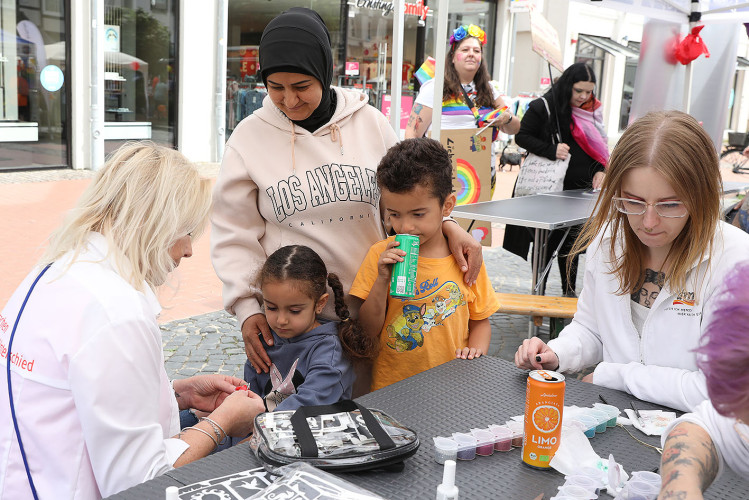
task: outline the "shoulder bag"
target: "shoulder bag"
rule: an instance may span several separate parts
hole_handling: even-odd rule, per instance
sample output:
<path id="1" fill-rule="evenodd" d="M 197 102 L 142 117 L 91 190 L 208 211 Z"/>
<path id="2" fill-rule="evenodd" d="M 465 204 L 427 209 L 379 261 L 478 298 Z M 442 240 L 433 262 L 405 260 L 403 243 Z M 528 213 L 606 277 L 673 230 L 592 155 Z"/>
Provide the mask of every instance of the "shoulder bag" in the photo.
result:
<path id="1" fill-rule="evenodd" d="M 565 177 L 571 156 L 568 154 L 565 160 L 553 160 L 528 152 L 527 157 L 523 160 L 515 186 L 514 197 L 519 197 L 547 192 L 555 192 L 562 191 Z M 561 142 L 561 137 L 558 130 L 552 134 L 552 143 L 557 144 Z M 541 97 L 546 108 L 550 121 L 551 115 L 546 98 Z"/>
<path id="2" fill-rule="evenodd" d="M 331 405 L 303 406 L 295 411 L 281 411 L 262 413 L 256 416 L 250 446 L 255 454 L 269 470 L 296 462 L 306 462 L 320 469 L 343 472 L 350 472 L 374 469 L 400 471 L 404 468 L 403 460 L 416 453 L 420 444 L 416 433 L 381 411 L 368 409 L 351 400 L 343 400 Z"/>

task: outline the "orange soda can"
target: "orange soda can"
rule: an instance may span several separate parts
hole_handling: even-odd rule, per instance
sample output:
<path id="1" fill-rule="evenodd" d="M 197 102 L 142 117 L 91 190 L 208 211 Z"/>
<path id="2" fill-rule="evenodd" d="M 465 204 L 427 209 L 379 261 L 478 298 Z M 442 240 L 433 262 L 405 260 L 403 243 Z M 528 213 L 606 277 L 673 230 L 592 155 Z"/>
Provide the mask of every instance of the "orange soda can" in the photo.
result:
<path id="1" fill-rule="evenodd" d="M 559 373 L 547 370 L 535 370 L 530 372 L 527 381 L 524 424 L 524 434 L 522 452 L 522 461 L 533 468 L 544 469 L 550 469 L 550 461 L 560 445 L 564 402 L 565 382 L 565 377 Z"/>

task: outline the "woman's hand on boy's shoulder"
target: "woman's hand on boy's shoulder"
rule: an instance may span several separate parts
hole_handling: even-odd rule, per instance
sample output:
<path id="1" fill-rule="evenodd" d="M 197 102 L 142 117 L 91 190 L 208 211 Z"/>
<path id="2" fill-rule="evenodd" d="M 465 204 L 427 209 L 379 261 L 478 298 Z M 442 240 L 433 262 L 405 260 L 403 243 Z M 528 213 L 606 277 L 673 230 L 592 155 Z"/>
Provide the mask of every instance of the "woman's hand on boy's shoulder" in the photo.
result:
<path id="1" fill-rule="evenodd" d="M 443 233 L 447 238 L 449 248 L 459 267 L 464 274 L 464 282 L 469 286 L 474 286 L 482 266 L 483 260 L 482 248 L 481 244 L 467 232 L 455 221 L 449 219 L 444 221 L 442 225 Z"/>

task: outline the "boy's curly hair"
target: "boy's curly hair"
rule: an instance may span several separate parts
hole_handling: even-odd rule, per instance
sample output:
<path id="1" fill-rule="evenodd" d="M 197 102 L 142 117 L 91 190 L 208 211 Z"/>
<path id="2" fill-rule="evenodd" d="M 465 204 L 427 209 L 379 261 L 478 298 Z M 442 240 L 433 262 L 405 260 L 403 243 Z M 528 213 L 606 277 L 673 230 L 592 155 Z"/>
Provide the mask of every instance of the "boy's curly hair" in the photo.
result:
<path id="1" fill-rule="evenodd" d="M 415 186 L 419 185 L 429 188 L 441 205 L 452 192 L 452 164 L 447 152 L 438 141 L 427 138 L 413 138 L 404 140 L 390 148 L 378 165 L 377 174 L 377 181 L 380 188 L 395 193 L 403 193 L 411 191 Z"/>

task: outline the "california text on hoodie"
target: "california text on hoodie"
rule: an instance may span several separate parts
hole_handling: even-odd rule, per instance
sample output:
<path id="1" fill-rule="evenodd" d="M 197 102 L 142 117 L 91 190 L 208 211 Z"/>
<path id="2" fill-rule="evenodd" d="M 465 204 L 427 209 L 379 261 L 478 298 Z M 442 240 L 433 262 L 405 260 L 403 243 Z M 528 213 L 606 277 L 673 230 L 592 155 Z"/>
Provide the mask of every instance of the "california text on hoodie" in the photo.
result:
<path id="1" fill-rule="evenodd" d="M 329 271 L 339 275 L 345 291 L 349 289 L 357 270 L 369 247 L 384 236 L 378 205 L 380 195 L 375 176 L 377 165 L 387 149 L 397 142 L 397 137 L 382 113 L 368 105 L 366 96 L 358 91 L 333 87 L 337 95 L 335 112 L 329 123 L 312 133 L 295 125 L 266 97 L 261 108 L 240 123 L 228 142 L 214 191 L 214 206 L 211 218 L 211 251 L 214 268 L 224 285 L 223 296 L 225 309 L 237 317 L 240 325 L 250 316 L 261 312 L 260 290 L 254 286 L 255 276 L 268 255 L 282 246 L 296 244 L 309 246 L 321 256 Z M 320 316 L 336 320 L 332 300 Z"/>
<path id="2" fill-rule="evenodd" d="M 274 346 L 263 346 L 284 379 L 297 359 L 296 371 L 303 377 L 303 382 L 296 387 L 296 393 L 289 396 L 276 407 L 276 411 L 287 410 L 294 410 L 302 406 L 331 404 L 351 397 L 354 375 L 352 364 L 344 352 L 337 332 L 338 322 L 331 321 L 323 324 L 297 337 L 284 339 L 273 332 Z M 265 387 L 270 381 L 270 373 L 258 373 L 246 364 L 244 378 L 248 383 L 251 390 L 261 396 L 266 397 Z"/>
<path id="3" fill-rule="evenodd" d="M 588 248 L 583 287 L 573 321 L 548 346 L 559 356 L 559 370 L 576 372 L 597 363 L 593 378 L 595 384 L 627 392 L 641 399 L 684 411 L 690 411 L 708 397 L 704 375 L 698 369 L 694 352 L 712 310 L 713 302 L 727 272 L 733 269 L 737 263 L 749 260 L 749 235 L 733 226 L 720 222 L 715 232 L 712 254 L 697 262 L 687 276 L 686 291 L 673 291 L 667 282 L 655 300 L 639 334 L 632 320 L 631 295 L 617 295 L 619 284 L 608 258 L 610 239 L 608 233 L 596 239 Z"/>

